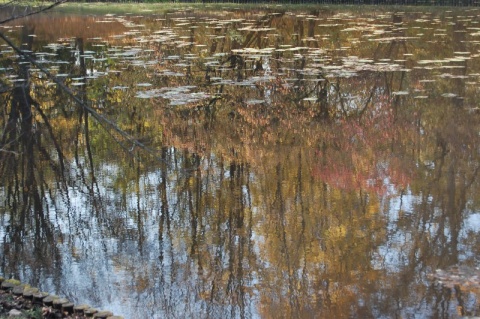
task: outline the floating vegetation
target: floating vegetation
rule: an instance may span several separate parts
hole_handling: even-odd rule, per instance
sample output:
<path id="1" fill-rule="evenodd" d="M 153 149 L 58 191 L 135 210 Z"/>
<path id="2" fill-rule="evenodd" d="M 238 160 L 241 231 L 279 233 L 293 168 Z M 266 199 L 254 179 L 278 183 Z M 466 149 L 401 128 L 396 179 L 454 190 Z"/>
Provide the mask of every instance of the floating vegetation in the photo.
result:
<path id="1" fill-rule="evenodd" d="M 137 92 L 136 97 L 144 99 L 157 98 L 161 98 L 166 99 L 171 101 L 169 105 L 174 106 L 183 105 L 192 103 L 196 103 L 210 97 L 210 95 L 206 93 L 202 92 L 193 92 L 191 91 L 197 87 L 194 86 L 184 86 L 180 87 L 170 87 L 139 92 Z"/>
<path id="2" fill-rule="evenodd" d="M 250 105 L 253 105 L 265 103 L 265 100 L 257 99 L 249 99 L 251 100 L 247 100 L 246 103 Z"/>
<path id="3" fill-rule="evenodd" d="M 33 60 L 27 61 L 1 43 L 0 95 L 5 101 L 3 151 L 27 140 L 20 135 L 25 114 L 11 112 L 27 86 L 40 107 L 31 109 L 33 124 L 26 132 L 36 134 L 28 142 L 41 142 L 28 159 L 25 146 L 5 164 L 22 158 L 13 187 L 4 186 L 10 200 L 32 195 L 35 188 L 60 202 L 46 212 L 46 222 L 53 222 L 53 237 L 54 257 L 44 258 L 49 270 L 53 260 L 74 260 L 77 267 L 108 266 L 94 275 L 100 286 L 122 299 L 133 314 L 125 317 L 193 317 L 188 308 L 198 317 L 230 317 L 272 317 L 270 310 L 287 315 L 315 313 L 319 318 L 344 317 L 356 313 L 379 317 L 400 316 L 432 317 L 451 307 L 445 294 L 429 295 L 422 269 L 432 269 L 450 259 L 476 263 L 478 223 L 464 220 L 479 204 L 474 194 L 478 187 L 478 103 L 480 75 L 480 48 L 478 8 L 468 12 L 468 18 L 438 10 L 400 13 L 377 7 L 362 13 L 338 12 L 336 7 L 309 9 L 305 12 L 272 13 L 272 4 L 262 12 L 238 9 L 196 11 L 188 8 L 151 13 L 142 17 L 131 14 L 88 17 L 89 24 L 74 19 L 57 39 L 48 32 L 53 26 L 36 25 L 34 38 L 25 36 L 33 32 L 26 27 L 10 27 L 17 43 L 23 43 Z M 476 269 L 467 274 L 451 270 L 437 272 L 430 278 L 449 287 L 478 285 Z M 67 262 L 52 270 L 59 278 L 75 285 L 76 272 Z M 90 116 L 75 111 L 71 100 L 78 96 L 91 109 Z M 244 272 L 233 271 L 220 255 L 230 257 Z M 125 298 L 117 287 L 135 289 L 133 298 Z M 284 258 L 286 253 L 303 261 L 299 267 Z M 74 93 L 68 101 L 60 91 L 66 86 Z M 6 118 L 12 116 L 19 130 L 10 130 Z M 18 179 L 31 176 L 22 172 L 32 173 L 34 187 Z M 90 231 L 89 222 L 100 226 L 106 233 Z M 401 276 L 401 289 L 388 289 Z M 292 296 L 300 301 L 294 308 L 287 302 Z M 149 150 L 131 142 L 139 137 Z M 31 249 L 23 249 L 28 256 L 20 260 L 31 261 Z M 146 258 L 130 256 L 131 252 L 145 253 Z M 293 285 L 282 279 L 293 274 Z M 104 240 L 107 246 L 100 248 L 97 238 Z M 180 299 L 182 307 L 168 307 Z M 79 227 L 70 230 L 78 215 Z M 59 173 L 65 173 L 61 180 L 53 178 Z M 56 165 L 62 156 L 66 165 Z M 325 278 L 336 279 L 326 286 Z M 20 266 L 31 270 L 32 263 Z M 158 276 L 159 266 L 166 276 Z M 6 166 L 4 181 L 10 175 Z M 51 128 L 44 125 L 51 118 Z"/>
<path id="4" fill-rule="evenodd" d="M 444 93 L 440 96 L 447 98 L 452 98 L 457 97 L 457 94 L 451 93 Z"/>
<path id="5" fill-rule="evenodd" d="M 435 272 L 428 275 L 429 278 L 435 280 L 439 284 L 445 287 L 452 289 L 458 286 L 464 289 L 469 290 L 473 290 L 478 291 L 480 288 L 480 268 L 473 268 L 465 266 L 454 266 L 444 270 L 438 268 Z"/>
<path id="6" fill-rule="evenodd" d="M 410 84 L 400 86 L 402 90 L 388 89 L 392 97 L 416 93 L 411 97 L 422 100 L 432 95 L 429 90 L 442 81 L 464 81 L 473 88 L 476 82 L 471 78 L 480 72 L 469 62 L 480 57 L 474 45 L 479 29 L 471 19 L 465 23 L 467 40 L 450 52 L 429 52 L 424 47 L 435 37 L 450 37 L 448 22 L 427 15 L 411 19 L 403 13 L 373 15 L 361 18 L 348 14 L 338 14 L 322 17 L 314 15 L 288 13 L 249 18 L 233 17 L 230 11 L 219 17 L 186 16 L 183 11 L 152 19 L 152 23 L 142 24 L 138 22 L 141 17 L 128 14 L 121 16 L 113 14 L 97 18 L 95 22 L 108 24 L 115 23 L 124 27 L 104 36 L 94 36 L 87 39 L 90 44 L 81 51 L 75 37 L 65 37 L 43 45 L 41 52 L 35 52 L 38 63 L 48 64 L 59 79 L 71 77 L 73 86 L 88 86 L 100 78 L 107 76 L 118 79 L 128 77 L 133 67 L 143 74 L 133 83 L 125 84 L 120 81 L 112 86 L 113 91 L 135 91 L 131 94 L 139 98 L 164 98 L 170 100 L 172 105 L 194 102 L 215 95 L 217 90 L 231 87 L 235 90 L 260 90 L 270 85 L 273 91 L 280 89 L 307 91 L 299 100 L 314 102 L 318 101 L 318 92 L 313 94 L 317 87 L 339 83 L 359 83 L 368 77 L 388 74 L 394 78 L 398 75 L 409 71 Z M 285 19 L 294 19 L 308 23 L 315 22 L 308 33 L 280 28 Z M 63 70 L 70 62 L 63 52 L 70 51 L 70 56 L 75 58 L 77 68 L 82 58 L 87 67 L 87 73 L 81 76 Z M 451 91 L 440 95 L 447 98 L 463 96 L 464 92 Z M 359 108 L 362 102 L 354 102 L 343 95 L 342 101 L 350 101 L 348 107 Z M 2 55 L 16 57 L 9 48 L 2 47 Z M 204 87 L 201 92 L 194 93 L 191 84 Z M 266 101 L 270 98 L 247 99 L 249 105 L 256 101 Z M 153 90 L 134 92 L 139 88 L 146 88 L 161 87 Z M 375 80 L 365 86 L 375 87 Z M 174 93 L 179 94 L 180 98 L 173 98 Z M 427 22 L 433 25 L 424 27 Z M 171 89 L 161 88 L 166 85 Z M 173 90 L 176 85 L 180 90 Z"/>
<path id="7" fill-rule="evenodd" d="M 115 86 L 110 89 L 114 90 L 125 90 L 129 88 L 128 86 Z"/>

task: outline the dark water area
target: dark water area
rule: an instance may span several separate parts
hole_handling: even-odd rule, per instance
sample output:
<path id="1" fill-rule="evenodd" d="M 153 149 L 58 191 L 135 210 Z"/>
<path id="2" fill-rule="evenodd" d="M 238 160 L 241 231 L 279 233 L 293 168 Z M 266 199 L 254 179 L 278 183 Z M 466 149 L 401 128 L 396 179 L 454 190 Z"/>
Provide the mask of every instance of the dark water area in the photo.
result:
<path id="1" fill-rule="evenodd" d="M 33 56 L 35 64 L 21 58 L 3 42 L 0 51 L 0 276 L 16 278 L 49 292 L 130 318 L 461 318 L 480 315 L 478 279 L 476 275 L 480 254 L 480 52 L 480 10 L 471 9 L 442 10 L 419 8 L 357 10 L 320 7 L 310 11 L 220 9 L 206 13 L 189 9 L 145 14 L 69 15 L 51 13 L 0 26 L 0 31 Z M 452 266 L 471 270 L 469 280 L 439 279 L 431 274 L 447 275 Z M 63 86 L 44 74 L 47 69 Z"/>

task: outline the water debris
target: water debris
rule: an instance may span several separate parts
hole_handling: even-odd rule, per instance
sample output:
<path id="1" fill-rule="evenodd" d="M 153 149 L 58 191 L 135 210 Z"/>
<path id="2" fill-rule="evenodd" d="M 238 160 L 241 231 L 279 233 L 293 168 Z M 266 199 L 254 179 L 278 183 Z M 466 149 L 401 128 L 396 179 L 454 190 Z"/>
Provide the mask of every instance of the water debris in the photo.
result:
<path id="1" fill-rule="evenodd" d="M 261 99 L 249 99 L 251 100 L 247 100 L 246 103 L 250 105 L 253 105 L 265 103 L 265 100 Z"/>
<path id="2" fill-rule="evenodd" d="M 193 92 L 192 90 L 196 88 L 196 86 L 183 86 L 179 87 L 168 87 L 157 89 L 147 91 L 137 92 L 136 97 L 144 99 L 157 98 L 162 98 L 170 100 L 170 106 L 176 106 L 199 102 L 210 97 L 210 95 L 204 92 Z"/>
<path id="3" fill-rule="evenodd" d="M 392 92 L 392 95 L 396 96 L 400 96 L 409 95 L 409 92 L 407 91 L 395 91 L 397 92 Z"/>
<path id="4" fill-rule="evenodd" d="M 247 27 L 240 28 L 237 30 L 241 31 L 258 32 L 272 31 L 276 29 L 275 28 L 267 27 L 261 27 L 245 26 Z"/>
<path id="5" fill-rule="evenodd" d="M 125 90 L 129 88 L 128 86 L 116 86 L 112 87 L 112 90 Z"/>
<path id="6" fill-rule="evenodd" d="M 185 74 L 180 72 L 176 72 L 168 70 L 165 70 L 158 73 L 156 74 L 161 76 L 176 77 L 183 77 L 187 75 Z"/>
<path id="7" fill-rule="evenodd" d="M 444 73 L 439 75 L 438 76 L 438 77 L 443 78 L 460 79 L 465 79 L 469 78 L 468 76 L 460 75 L 455 75 L 448 73 Z"/>
<path id="8" fill-rule="evenodd" d="M 458 96 L 457 94 L 451 93 L 445 93 L 441 95 L 442 97 L 449 98 L 454 98 Z"/>
<path id="9" fill-rule="evenodd" d="M 437 269 L 434 273 L 429 274 L 428 277 L 438 283 L 445 287 L 453 289 L 457 286 L 463 289 L 468 290 L 478 290 L 480 287 L 480 269 L 466 266 L 454 266 L 445 270 L 441 269 Z"/>
<path id="10" fill-rule="evenodd" d="M 278 176 L 278 182 L 304 180 L 323 194 L 337 194 L 341 184 L 362 187 L 374 214 L 379 210 L 376 203 L 384 198 L 397 206 L 397 197 L 405 198 L 398 220 L 407 233 L 416 225 L 407 225 L 421 190 L 414 187 L 418 176 L 437 176 L 433 169 L 441 171 L 436 162 L 439 131 L 446 148 L 463 156 L 458 160 L 474 158 L 466 152 L 476 151 L 479 80 L 480 38 L 471 35 L 480 31 L 475 20 L 468 24 L 467 35 L 456 31 L 462 24 L 457 17 L 449 21 L 458 23 L 452 28 L 441 11 L 434 14 L 383 12 L 377 7 L 373 12 L 333 14 L 336 8 L 320 8 L 311 14 L 282 11 L 281 15 L 262 12 L 257 16 L 243 9 L 208 13 L 190 9 L 155 13 L 153 17 L 138 18 L 131 14 L 121 16 L 110 14 L 95 18 L 98 24 L 91 26 L 99 37 L 54 39 L 40 34 L 33 58 L 44 65 L 63 83 L 76 91 L 106 118 L 147 141 L 155 149 L 165 148 L 164 158 L 176 165 L 164 165 L 159 169 L 143 165 L 138 173 L 128 175 L 137 180 L 142 173 L 140 189 L 154 195 L 153 200 L 142 198 L 141 204 L 172 204 L 172 226 L 185 227 L 176 220 L 186 214 L 175 214 L 177 196 L 192 180 L 200 191 L 216 190 L 208 183 L 224 180 L 227 172 L 237 193 L 253 208 L 252 219 L 257 222 L 264 205 L 254 206 L 247 197 L 251 195 L 245 183 L 268 176 Z M 13 50 L 1 45 L 0 90 L 7 106 L 11 90 L 24 84 L 19 68 L 30 68 L 29 88 L 47 115 L 53 114 L 62 131 L 73 128 L 77 136 L 83 133 L 57 117 L 72 106 L 51 98 L 56 92 L 54 78 L 47 79 L 37 64 L 21 62 Z M 365 279 L 394 282 L 406 259 L 389 253 L 387 244 L 376 250 L 383 255 L 381 262 L 366 260 L 367 266 L 375 270 Z M 419 140 L 426 146 L 420 155 L 414 152 L 406 157 L 391 155 L 390 140 Z M 360 227 L 335 220 L 324 235 L 333 242 L 344 243 L 344 231 L 358 231 L 351 238 L 363 238 Z M 206 244 L 211 243 L 208 219 L 217 206 L 216 192 L 202 196 L 207 212 L 200 212 L 206 222 L 193 225 L 195 235 L 205 223 Z M 140 194 L 115 172 L 131 166 L 121 157 L 117 164 L 107 167 L 114 177 L 114 186 L 120 183 L 136 198 Z M 291 233 L 295 235 L 297 221 L 289 217 L 301 206 L 292 191 L 285 190 Z M 409 282 L 411 292 L 425 293 L 422 270 L 436 260 L 429 258 Z M 469 258 L 478 251 L 466 231 L 460 230 L 463 258 Z M 418 307 L 402 300 L 401 314 L 416 309 L 430 314 L 429 296 L 406 301 L 428 300 Z M 407 249 L 411 246 L 403 236 L 383 236 L 386 228 L 382 226 L 381 240 L 393 239 L 393 246 Z M 358 299 L 371 295 L 371 291 L 357 291 L 351 305 L 341 304 L 346 312 L 358 310 Z M 288 164 L 268 172 L 254 170 L 270 158 L 275 165 L 279 160 Z M 115 280 L 98 287 L 124 287 L 125 275 L 108 272 Z M 183 238 L 172 238 L 181 251 L 176 266 L 182 273 Z M 135 259 L 121 258 L 127 271 L 137 271 Z M 439 211 L 426 224 L 433 234 L 439 219 Z M 316 204 L 315 195 L 299 191 L 297 197 Z M 328 256 L 319 248 L 311 269 Z M 254 240 L 263 235 L 262 223 L 254 223 Z M 94 151 L 105 143 L 102 132 L 92 145 Z M 117 207 L 110 210 L 115 218 L 130 215 Z M 196 302 L 195 290 L 186 287 L 187 299 Z M 248 223 L 233 230 L 241 236 L 252 223 Z M 302 167 L 291 164 L 298 148 Z M 61 248 L 75 255 L 64 260 L 81 260 L 81 253 Z M 145 236 L 145 247 L 159 247 L 158 240 L 152 245 L 146 241 L 159 236 Z M 199 257 L 208 256 L 209 250 L 198 246 Z M 282 296 L 291 290 L 285 285 L 276 291 Z M 158 200 L 157 191 L 167 195 L 166 202 Z M 215 285 L 225 287 L 221 272 Z M 47 134 L 42 121 L 38 118 L 38 129 Z M 435 280 L 449 282 L 440 271 Z M 349 294 L 351 282 L 339 287 Z M 397 227 L 397 217 L 392 215 L 388 222 Z M 435 210 L 431 197 L 421 197 Z M 260 248 L 271 242 L 254 241 Z M 461 107 L 452 108 L 461 99 L 466 99 Z M 221 289 L 215 300 L 225 300 Z M 142 214 L 155 222 L 155 214 Z M 14 28 L 19 43 L 21 29 Z M 244 167 L 233 171 L 232 163 Z M 135 312 L 143 308 L 128 304 Z M 177 168 L 189 170 L 177 175 Z M 263 268 L 253 276 L 262 277 Z M 99 183 L 105 182 L 99 170 Z M 117 224 L 131 226 L 128 220 Z M 109 187 L 114 192 L 125 188 Z M 193 311 L 210 307 L 192 307 Z M 265 253 L 252 259 L 268 257 Z M 191 226 L 188 214 L 185 225 Z M 296 178 L 298 172 L 307 178 Z M 164 190 L 157 184 L 166 183 Z"/>

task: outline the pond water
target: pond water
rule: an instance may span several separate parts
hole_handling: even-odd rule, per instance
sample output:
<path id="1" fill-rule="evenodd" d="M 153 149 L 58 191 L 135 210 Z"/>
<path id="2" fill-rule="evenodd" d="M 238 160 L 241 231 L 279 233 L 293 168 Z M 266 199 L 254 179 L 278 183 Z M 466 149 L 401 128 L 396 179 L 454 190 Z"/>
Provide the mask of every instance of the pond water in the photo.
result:
<path id="1" fill-rule="evenodd" d="M 480 10 L 459 9 L 322 7 L 290 12 L 276 6 L 254 11 L 230 7 L 206 11 L 188 8 L 139 14 L 105 14 L 99 15 L 47 13 L 0 27 L 0 31 L 31 55 L 31 60 L 22 58 L 3 41 L 0 48 L 0 139 L 0 275 L 17 278 L 49 292 L 130 318 L 455 318 L 480 315 L 478 277 L 445 285 L 430 275 L 458 266 L 475 271 L 480 261 Z"/>

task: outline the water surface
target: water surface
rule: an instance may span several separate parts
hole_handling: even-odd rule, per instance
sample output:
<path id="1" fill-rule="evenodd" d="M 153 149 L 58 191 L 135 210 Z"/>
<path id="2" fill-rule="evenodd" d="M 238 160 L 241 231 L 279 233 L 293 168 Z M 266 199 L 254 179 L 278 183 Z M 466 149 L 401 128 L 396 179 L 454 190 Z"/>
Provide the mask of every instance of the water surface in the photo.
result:
<path id="1" fill-rule="evenodd" d="M 69 15 L 51 13 L 0 27 L 0 31 L 34 54 L 35 64 L 24 61 L 3 43 L 0 55 L 1 144 L 0 161 L 0 275 L 21 279 L 47 291 L 131 318 L 458 318 L 479 314 L 477 281 L 444 286 L 429 275 L 456 265 L 474 270 L 479 261 L 480 203 L 479 178 L 480 162 L 479 61 L 479 9 L 429 10 L 422 8 L 355 10 L 323 7 L 306 12 L 290 12 L 274 7 L 260 11 L 229 9 L 206 12 L 189 9 L 145 14 Z M 71 95 L 40 70 L 46 69 L 70 89 Z"/>

